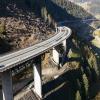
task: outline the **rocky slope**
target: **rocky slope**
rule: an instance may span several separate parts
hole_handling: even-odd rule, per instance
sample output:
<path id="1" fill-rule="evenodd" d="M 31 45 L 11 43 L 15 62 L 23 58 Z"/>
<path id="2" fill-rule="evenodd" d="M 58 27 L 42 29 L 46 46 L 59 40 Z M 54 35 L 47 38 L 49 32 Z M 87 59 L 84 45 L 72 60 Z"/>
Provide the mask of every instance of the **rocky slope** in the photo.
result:
<path id="1" fill-rule="evenodd" d="M 30 46 L 36 43 L 46 39 L 50 36 L 54 34 L 53 27 L 52 27 L 45 22 L 42 18 L 37 16 L 34 12 L 32 12 L 26 4 L 22 3 L 21 4 L 15 0 L 12 0 L 12 2 L 8 0 L 10 2 L 3 2 L 3 0 L 0 4 L 0 12 L 4 12 L 1 14 L 0 15 L 0 53 L 6 52 L 7 51 L 16 50 Z M 25 2 L 25 0 L 22 1 Z"/>

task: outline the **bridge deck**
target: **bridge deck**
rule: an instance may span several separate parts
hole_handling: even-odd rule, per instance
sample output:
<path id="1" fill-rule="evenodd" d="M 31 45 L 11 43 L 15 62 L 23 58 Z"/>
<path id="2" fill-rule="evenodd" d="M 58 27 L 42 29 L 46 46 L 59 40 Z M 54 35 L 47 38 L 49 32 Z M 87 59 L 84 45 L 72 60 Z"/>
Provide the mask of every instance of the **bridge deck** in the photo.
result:
<path id="1" fill-rule="evenodd" d="M 52 37 L 44 41 L 29 47 L 12 53 L 6 55 L 0 56 L 0 73 L 1 73 L 14 67 L 25 62 L 34 58 L 37 56 L 38 56 L 51 48 L 56 46 L 58 45 L 65 40 L 71 35 L 71 30 L 68 28 L 66 27 L 59 27 L 63 29 L 64 28 L 65 30 L 65 32 L 59 31 L 61 32 L 56 32 L 56 34 Z"/>

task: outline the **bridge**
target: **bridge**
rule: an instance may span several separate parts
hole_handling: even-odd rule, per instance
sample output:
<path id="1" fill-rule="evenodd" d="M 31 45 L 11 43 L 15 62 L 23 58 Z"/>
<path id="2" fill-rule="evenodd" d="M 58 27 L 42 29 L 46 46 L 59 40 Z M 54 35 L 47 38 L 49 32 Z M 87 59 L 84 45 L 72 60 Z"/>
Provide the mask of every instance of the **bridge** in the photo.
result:
<path id="1" fill-rule="evenodd" d="M 42 42 L 36 44 L 27 48 L 14 52 L 12 52 L 12 53 L 1 56 L 0 57 L 0 72 L 2 83 L 2 90 L 3 100 L 12 100 L 14 99 L 13 94 L 13 89 L 12 78 L 12 74 L 11 69 L 29 60 L 32 60 L 34 58 L 33 62 L 34 80 L 34 91 L 39 97 L 40 98 L 42 99 L 42 86 L 41 73 L 42 75 L 41 70 L 41 54 L 45 53 L 48 50 L 52 48 L 53 48 L 52 54 L 53 52 L 53 57 L 52 57 L 54 62 L 57 64 L 59 64 L 60 61 L 59 60 L 60 55 L 58 51 L 57 51 L 55 47 L 59 45 L 60 44 L 62 44 L 64 48 L 64 52 L 66 52 L 66 39 L 68 39 L 71 34 L 71 30 L 67 27 L 65 26 L 61 26 L 63 27 L 57 27 L 56 30 L 56 34 L 50 38 Z"/>

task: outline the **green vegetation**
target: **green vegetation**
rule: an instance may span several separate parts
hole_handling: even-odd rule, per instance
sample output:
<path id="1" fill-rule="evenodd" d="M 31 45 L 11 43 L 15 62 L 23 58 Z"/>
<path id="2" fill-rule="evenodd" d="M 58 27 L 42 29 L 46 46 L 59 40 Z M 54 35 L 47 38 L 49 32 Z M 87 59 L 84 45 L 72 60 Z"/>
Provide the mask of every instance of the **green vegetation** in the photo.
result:
<path id="1" fill-rule="evenodd" d="M 82 78 L 83 76 L 83 81 L 85 89 L 86 94 L 88 94 L 89 84 L 88 79 L 86 75 L 87 74 L 83 74 Z"/>
<path id="2" fill-rule="evenodd" d="M 76 96 L 75 100 L 82 100 L 81 97 L 79 90 L 77 90 L 76 95 Z"/>
<path id="3" fill-rule="evenodd" d="M 80 54 L 77 52 L 75 52 L 70 49 L 69 54 L 68 52 L 68 57 L 71 58 L 75 58 L 80 57 Z"/>
<path id="4" fill-rule="evenodd" d="M 45 21 L 46 22 L 48 18 L 47 14 L 47 10 L 46 7 L 42 7 L 41 12 L 41 14 Z"/>

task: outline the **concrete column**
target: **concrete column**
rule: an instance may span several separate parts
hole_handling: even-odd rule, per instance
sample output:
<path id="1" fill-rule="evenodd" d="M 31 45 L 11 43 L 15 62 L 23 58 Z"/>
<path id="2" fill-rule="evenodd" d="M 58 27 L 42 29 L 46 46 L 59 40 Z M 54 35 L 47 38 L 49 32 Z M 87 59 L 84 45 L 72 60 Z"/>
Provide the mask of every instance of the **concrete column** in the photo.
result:
<path id="1" fill-rule="evenodd" d="M 3 72 L 1 76 L 2 82 L 2 88 L 3 100 L 13 100 L 13 93 L 12 80 L 12 75 L 11 70 L 9 70 L 4 72 Z"/>
<path id="2" fill-rule="evenodd" d="M 35 63 L 33 64 L 34 70 L 34 90 L 41 99 L 42 97 L 42 81 L 41 68 L 41 56 L 37 57 L 36 56 Z"/>
<path id="3" fill-rule="evenodd" d="M 53 50 L 53 60 L 58 66 L 60 62 L 59 61 L 59 53 L 54 47 Z"/>
<path id="4" fill-rule="evenodd" d="M 64 53 L 66 53 L 67 48 L 67 44 L 65 39 L 62 43 L 62 44 L 64 48 Z"/>

